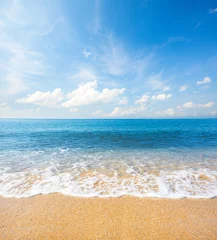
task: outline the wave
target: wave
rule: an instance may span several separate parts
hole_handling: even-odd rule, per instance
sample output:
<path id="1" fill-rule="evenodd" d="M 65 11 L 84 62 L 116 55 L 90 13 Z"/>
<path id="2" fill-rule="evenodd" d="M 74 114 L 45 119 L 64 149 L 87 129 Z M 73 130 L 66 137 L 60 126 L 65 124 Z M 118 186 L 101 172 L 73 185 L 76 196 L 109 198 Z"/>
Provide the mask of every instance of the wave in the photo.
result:
<path id="1" fill-rule="evenodd" d="M 0 195 L 7 197 L 29 197 L 40 194 L 60 193 L 73 196 L 86 197 L 119 197 L 125 195 L 144 197 L 167 198 L 212 198 L 217 196 L 217 173 L 216 169 L 202 168 L 189 168 L 183 167 L 179 169 L 161 169 L 155 165 L 151 169 L 144 165 L 129 165 L 125 163 L 114 163 L 107 166 L 103 163 L 101 167 L 94 168 L 83 162 L 73 164 L 69 167 L 57 166 L 52 166 L 44 168 L 25 169 L 18 172 L 10 172 L 10 168 L 0 168 Z"/>

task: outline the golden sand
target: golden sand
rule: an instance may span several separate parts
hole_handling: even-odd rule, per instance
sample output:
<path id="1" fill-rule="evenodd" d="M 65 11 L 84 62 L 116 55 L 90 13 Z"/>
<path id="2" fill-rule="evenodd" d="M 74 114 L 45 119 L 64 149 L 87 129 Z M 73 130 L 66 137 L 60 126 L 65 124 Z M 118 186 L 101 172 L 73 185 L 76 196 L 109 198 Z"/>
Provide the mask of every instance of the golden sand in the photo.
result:
<path id="1" fill-rule="evenodd" d="M 48 195 L 39 195 L 31 198 L 15 199 L 9 199 L 0 197 L 0 240 L 19 239 L 23 240 L 28 239 L 34 240 L 37 239 L 65 239 L 75 240 L 78 239 L 88 239 L 92 240 L 97 239 L 125 239 L 168 239 L 217 239 L 217 199 L 186 199 L 174 200 L 127 197 L 105 199 L 99 198 L 81 198 L 65 196 L 60 194 L 52 194 Z"/>

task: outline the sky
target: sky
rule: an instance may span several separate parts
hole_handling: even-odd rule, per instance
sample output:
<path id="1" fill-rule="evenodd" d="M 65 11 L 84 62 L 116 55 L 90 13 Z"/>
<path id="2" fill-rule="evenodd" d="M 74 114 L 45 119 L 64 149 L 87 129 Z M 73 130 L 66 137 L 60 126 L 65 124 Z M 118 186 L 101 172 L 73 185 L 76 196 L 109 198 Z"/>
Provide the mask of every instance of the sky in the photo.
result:
<path id="1" fill-rule="evenodd" d="M 1 0 L 0 5 L 0 118 L 7 118 L 217 118 L 217 0 L 190 1 L 186 0 L 179 1 L 169 0 L 76 0 Z"/>

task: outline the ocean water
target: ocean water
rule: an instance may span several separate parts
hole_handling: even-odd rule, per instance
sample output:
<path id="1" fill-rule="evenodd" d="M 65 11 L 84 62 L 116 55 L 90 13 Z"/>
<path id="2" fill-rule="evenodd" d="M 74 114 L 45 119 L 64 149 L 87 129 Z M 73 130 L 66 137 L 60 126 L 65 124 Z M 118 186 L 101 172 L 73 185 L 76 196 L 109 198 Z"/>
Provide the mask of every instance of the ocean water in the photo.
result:
<path id="1" fill-rule="evenodd" d="M 145 197 L 174 198 L 211 198 L 217 196 L 217 119 L 162 120 L 35 120 L 1 119 L 0 124 L 0 195 L 8 197 L 28 197 L 38 194 L 46 194 L 56 192 L 74 196 L 91 197 L 116 197 L 124 195 L 129 195 Z"/>

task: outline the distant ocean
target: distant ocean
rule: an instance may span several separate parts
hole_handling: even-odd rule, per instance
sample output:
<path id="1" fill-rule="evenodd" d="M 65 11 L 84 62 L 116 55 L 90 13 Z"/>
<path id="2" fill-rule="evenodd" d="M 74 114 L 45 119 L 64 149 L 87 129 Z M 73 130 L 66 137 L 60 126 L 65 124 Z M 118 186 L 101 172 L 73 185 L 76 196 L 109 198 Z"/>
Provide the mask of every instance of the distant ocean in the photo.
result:
<path id="1" fill-rule="evenodd" d="M 90 197 L 116 197 L 124 195 L 129 195 L 145 197 L 172 198 L 211 198 L 217 196 L 217 119 L 162 120 L 36 120 L 0 119 L 0 195 L 8 197 L 27 197 L 39 194 L 45 194 L 57 192 L 73 196 Z"/>

